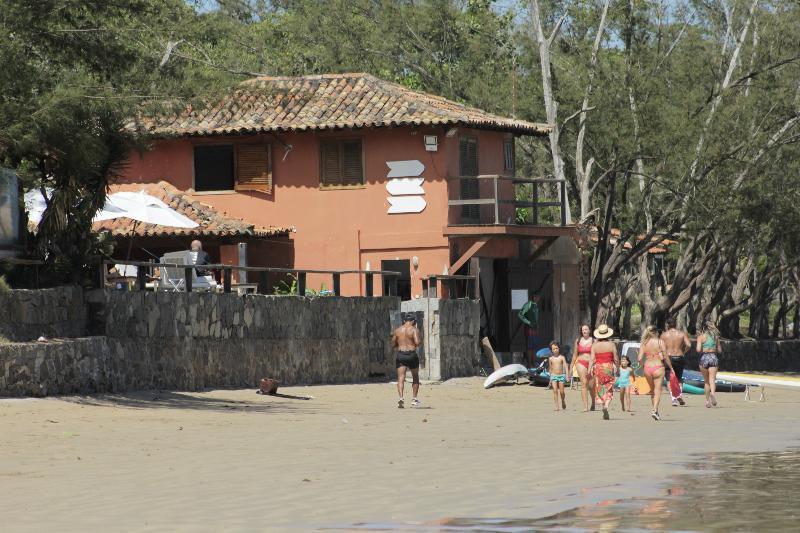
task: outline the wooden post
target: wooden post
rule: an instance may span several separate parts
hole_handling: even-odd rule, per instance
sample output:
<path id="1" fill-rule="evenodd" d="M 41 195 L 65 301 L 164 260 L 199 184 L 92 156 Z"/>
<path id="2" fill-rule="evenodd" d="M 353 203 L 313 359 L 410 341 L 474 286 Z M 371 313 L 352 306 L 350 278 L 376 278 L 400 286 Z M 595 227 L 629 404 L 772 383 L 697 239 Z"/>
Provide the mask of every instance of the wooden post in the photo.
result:
<path id="1" fill-rule="evenodd" d="M 373 273 L 369 272 L 365 274 L 366 293 L 365 291 L 366 297 L 373 297 L 374 290 L 373 283 Z"/>
<path id="2" fill-rule="evenodd" d="M 231 293 L 232 275 L 232 267 L 227 267 L 223 269 L 223 289 L 224 293 Z"/>
<path id="3" fill-rule="evenodd" d="M 532 211 L 532 223 L 534 226 L 538 225 L 539 216 L 538 207 L 538 188 L 539 182 L 532 182 L 532 204 L 533 202 Z"/>
<path id="4" fill-rule="evenodd" d="M 565 181 L 561 181 L 559 185 L 560 185 L 560 194 L 561 204 L 560 209 L 561 213 L 561 226 L 567 226 L 567 217 L 566 202 L 567 202 L 566 195 L 566 185 Z"/>
<path id="5" fill-rule="evenodd" d="M 260 271 L 259 273 L 258 294 L 266 294 L 268 289 L 268 271 Z"/>
<path id="6" fill-rule="evenodd" d="M 306 290 L 306 272 L 298 272 L 297 285 L 298 296 L 305 296 Z"/>
<path id="7" fill-rule="evenodd" d="M 194 267 L 184 267 L 185 281 L 185 292 L 192 292 L 192 277 L 193 272 L 192 271 Z"/>
<path id="8" fill-rule="evenodd" d="M 392 275 L 389 280 L 389 284 L 390 295 L 393 296 L 398 296 L 398 276 L 394 275 Z"/>
<path id="9" fill-rule="evenodd" d="M 139 266 L 137 269 L 137 289 L 140 291 L 146 291 L 146 276 L 147 272 L 145 267 Z"/>
<path id="10" fill-rule="evenodd" d="M 481 298 L 480 291 L 480 258 L 474 257 L 470 259 L 470 266 L 469 271 L 470 275 L 475 276 L 473 284 L 468 282 L 468 287 L 471 286 L 471 291 L 466 291 L 472 293 L 471 298 L 477 300 Z"/>
<path id="11" fill-rule="evenodd" d="M 333 289 L 334 293 L 335 296 L 339 296 L 341 295 L 340 284 L 340 273 L 333 273 L 332 276 Z"/>

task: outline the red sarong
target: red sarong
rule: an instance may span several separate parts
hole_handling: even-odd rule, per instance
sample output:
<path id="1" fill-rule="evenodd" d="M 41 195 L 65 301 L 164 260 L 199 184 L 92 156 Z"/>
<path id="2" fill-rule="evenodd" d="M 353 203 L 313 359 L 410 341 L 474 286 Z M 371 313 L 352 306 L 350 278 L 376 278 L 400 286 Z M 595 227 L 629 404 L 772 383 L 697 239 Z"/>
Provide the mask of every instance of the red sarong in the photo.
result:
<path id="1" fill-rule="evenodd" d="M 612 363 L 603 363 L 601 364 L 595 364 L 593 373 L 596 385 L 596 392 L 598 399 L 602 402 L 610 402 L 613 397 L 613 389 L 615 381 L 615 365 Z"/>

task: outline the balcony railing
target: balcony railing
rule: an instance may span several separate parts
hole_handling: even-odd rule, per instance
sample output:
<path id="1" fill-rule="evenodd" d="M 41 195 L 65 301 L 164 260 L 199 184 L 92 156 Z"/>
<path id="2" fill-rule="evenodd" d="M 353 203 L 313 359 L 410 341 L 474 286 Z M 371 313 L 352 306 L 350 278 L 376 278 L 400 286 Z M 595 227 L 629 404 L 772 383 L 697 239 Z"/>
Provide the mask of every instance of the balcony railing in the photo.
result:
<path id="1" fill-rule="evenodd" d="M 297 295 L 302 296 L 306 295 L 306 274 L 331 275 L 333 288 L 332 295 L 341 296 L 341 275 L 354 275 L 364 279 L 366 297 L 374 297 L 374 276 L 379 275 L 388 282 L 388 296 L 397 296 L 397 278 L 402 274 L 394 271 L 331 270 L 292 269 L 263 267 L 251 267 L 234 265 L 214 264 L 200 265 L 203 270 L 222 271 L 222 289 L 224 293 L 232 293 L 232 270 L 258 274 L 259 280 L 256 285 L 257 293 L 262 294 L 268 294 L 268 274 L 284 274 L 296 276 L 297 284 Z M 106 267 L 114 265 L 128 265 L 137 267 L 135 287 L 141 291 L 146 290 L 148 272 L 155 268 L 164 268 L 181 269 L 184 277 L 180 292 L 192 292 L 193 278 L 193 272 L 198 266 L 174 263 L 157 263 L 116 259 L 100 261 L 98 265 L 98 275 L 95 281 L 97 288 L 105 287 L 107 276 Z"/>
<path id="2" fill-rule="evenodd" d="M 498 175 L 455 176 L 450 178 L 451 196 L 457 197 L 448 201 L 449 207 L 461 207 L 462 212 L 449 220 L 457 219 L 456 225 L 555 225 L 566 226 L 567 222 L 565 205 L 566 193 L 566 180 L 536 178 L 534 179 Z M 478 206 L 474 209 L 464 208 L 466 206 Z"/>

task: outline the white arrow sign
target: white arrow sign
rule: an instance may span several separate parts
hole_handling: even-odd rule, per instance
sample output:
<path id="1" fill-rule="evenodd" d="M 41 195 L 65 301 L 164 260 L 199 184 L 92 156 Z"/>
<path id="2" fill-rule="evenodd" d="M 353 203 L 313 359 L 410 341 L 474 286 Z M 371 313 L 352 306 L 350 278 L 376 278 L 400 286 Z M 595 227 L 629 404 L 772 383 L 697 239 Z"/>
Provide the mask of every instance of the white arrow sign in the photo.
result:
<path id="1" fill-rule="evenodd" d="M 390 170 L 387 176 L 389 178 L 416 177 L 421 175 L 425 168 L 425 167 L 419 160 L 405 160 L 403 161 L 387 161 L 386 163 Z"/>
<path id="2" fill-rule="evenodd" d="M 405 178 L 389 180 L 386 184 L 387 191 L 392 195 L 412 195 L 423 194 L 426 192 L 421 188 L 425 178 Z"/>
<path id="3" fill-rule="evenodd" d="M 426 206 L 426 202 L 422 196 L 402 196 L 400 197 L 388 197 L 387 201 L 391 204 L 387 214 L 418 213 L 423 211 Z"/>

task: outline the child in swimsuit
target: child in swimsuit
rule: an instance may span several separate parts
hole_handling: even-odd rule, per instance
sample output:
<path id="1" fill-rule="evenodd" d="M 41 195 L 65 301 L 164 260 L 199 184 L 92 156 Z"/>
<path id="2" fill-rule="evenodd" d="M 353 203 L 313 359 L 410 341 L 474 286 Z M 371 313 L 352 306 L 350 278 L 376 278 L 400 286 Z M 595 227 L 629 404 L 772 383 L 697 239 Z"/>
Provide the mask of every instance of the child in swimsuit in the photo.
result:
<path id="1" fill-rule="evenodd" d="M 560 345 L 555 341 L 550 342 L 551 355 L 548 360 L 548 371 L 550 375 L 550 384 L 552 388 L 555 407 L 555 411 L 562 409 L 566 409 L 565 396 L 565 388 L 567 380 L 567 374 L 568 364 L 563 354 L 560 354 Z M 559 395 L 561 401 L 559 402 Z"/>
<path id="2" fill-rule="evenodd" d="M 620 399 L 623 411 L 628 411 L 631 415 L 631 397 L 633 374 L 633 370 L 630 359 L 626 356 L 623 356 L 620 361 L 619 377 L 617 379 L 615 384 L 620 390 Z"/>

